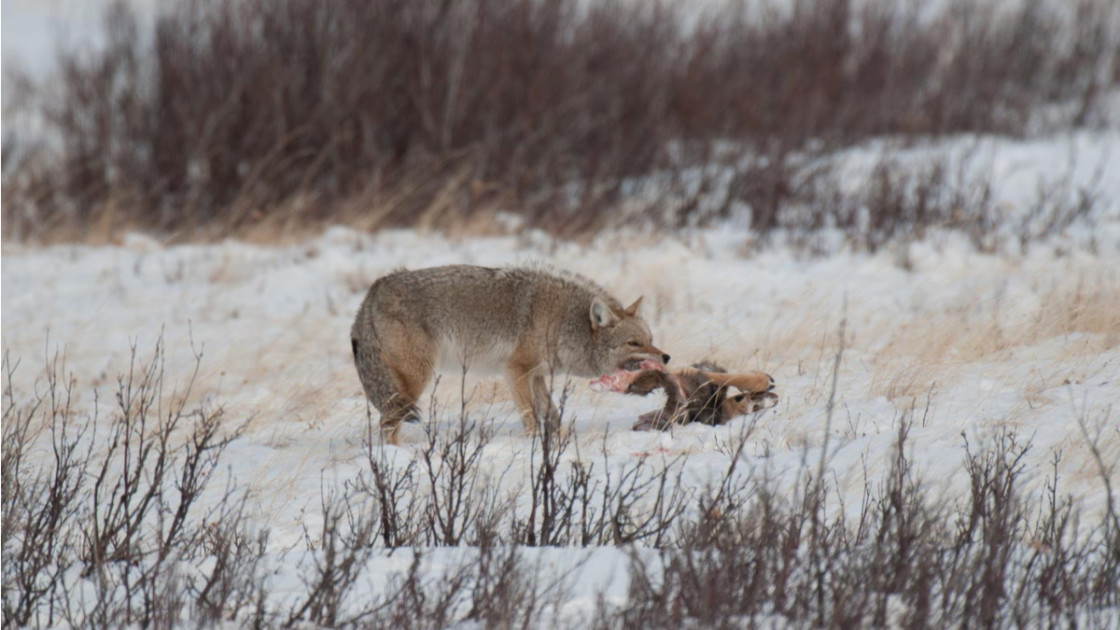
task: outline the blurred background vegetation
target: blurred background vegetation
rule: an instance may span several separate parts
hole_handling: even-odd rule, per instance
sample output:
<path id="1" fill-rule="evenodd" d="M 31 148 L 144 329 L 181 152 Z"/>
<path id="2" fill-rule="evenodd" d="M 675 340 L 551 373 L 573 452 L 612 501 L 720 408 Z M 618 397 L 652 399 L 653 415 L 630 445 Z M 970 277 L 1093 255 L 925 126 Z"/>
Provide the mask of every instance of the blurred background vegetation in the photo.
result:
<path id="1" fill-rule="evenodd" d="M 6 82 L 19 92 L 5 104 L 3 233 L 6 240 L 105 240 L 127 230 L 141 230 L 175 241 L 251 234 L 272 238 L 342 222 L 360 229 L 407 226 L 486 232 L 514 225 L 577 238 L 618 224 L 665 228 L 707 225 L 745 208 L 750 227 L 760 235 L 779 228 L 810 230 L 827 224 L 859 234 L 867 247 L 917 225 L 988 221 L 982 192 L 952 189 L 943 170 L 901 174 L 883 166 L 876 198 L 842 199 L 836 182 L 817 158 L 877 137 L 917 141 L 957 134 L 1031 135 L 1064 128 L 1109 126 L 1120 80 L 1120 7 L 1112 0 L 1005 3 L 959 0 L 919 9 L 920 3 L 838 0 L 726 3 L 542 0 L 194 0 L 168 4 L 144 20 L 126 3 L 105 11 L 96 46 L 62 48 L 54 75 L 38 83 L 5 66 Z M 28 134 L 10 121 L 31 119 L 37 131 Z"/>

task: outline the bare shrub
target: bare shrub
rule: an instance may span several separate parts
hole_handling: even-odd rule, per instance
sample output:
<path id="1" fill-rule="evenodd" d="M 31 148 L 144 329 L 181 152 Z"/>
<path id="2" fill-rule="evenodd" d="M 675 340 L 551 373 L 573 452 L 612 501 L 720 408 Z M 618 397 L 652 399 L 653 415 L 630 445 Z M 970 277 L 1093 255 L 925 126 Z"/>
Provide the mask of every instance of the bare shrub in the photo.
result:
<path id="1" fill-rule="evenodd" d="M 531 443 L 529 501 L 528 514 L 518 514 L 514 521 L 511 535 L 514 542 L 530 546 L 560 546 L 565 545 L 594 546 L 608 544 L 618 545 L 639 542 L 656 545 L 664 544 L 670 536 L 675 519 L 686 509 L 686 503 L 680 485 L 683 468 L 681 459 L 662 462 L 659 467 L 640 457 L 632 464 L 612 469 L 604 448 L 601 475 L 592 474 L 596 464 L 582 460 L 576 447 L 578 435 L 570 424 L 565 430 L 546 430 Z M 566 385 L 560 397 L 561 422 L 570 389 Z"/>
<path id="2" fill-rule="evenodd" d="M 1057 466 L 1041 496 L 1027 495 L 1019 488 L 1027 446 L 1010 433 L 998 433 L 980 453 L 969 448 L 964 462 L 971 487 L 968 504 L 960 512 L 930 495 L 910 464 L 907 442 L 913 415 L 901 417 L 892 463 L 877 486 L 868 482 L 857 513 L 813 516 L 812 481 L 793 499 L 779 500 L 772 478 L 756 479 L 741 506 L 721 515 L 720 527 L 686 528 L 679 545 L 663 549 L 655 556 L 634 551 L 631 563 L 629 601 L 621 611 L 600 604 L 599 627 L 740 627 L 774 623 L 776 618 L 800 625 L 810 623 L 816 627 L 926 627 L 976 623 L 991 628 L 1077 624 L 1089 619 L 1106 619 L 1117 593 L 1096 590 L 1104 578 L 1114 580 L 1116 567 L 1109 550 L 1118 543 L 1107 513 L 1099 526 L 1081 532 L 1073 505 L 1056 494 Z M 1035 516 L 1027 505 L 1039 506 Z"/>
<path id="3" fill-rule="evenodd" d="M 479 465 L 492 434 L 492 428 L 481 422 L 473 420 L 465 413 L 465 402 L 458 419 L 447 433 L 438 431 L 435 421 L 427 424 L 427 439 L 419 454 L 420 466 L 426 483 L 425 508 L 422 513 L 426 528 L 424 535 L 428 545 L 459 545 L 476 527 L 480 520 L 490 522 L 500 518 L 508 508 L 508 502 L 501 499 L 497 488 L 492 486 L 480 473 Z"/>
<path id="4" fill-rule="evenodd" d="M 5 350 L 3 357 L 4 386 L 3 397 L 3 477 L 2 500 L 3 524 L 3 619 L 6 627 L 20 627 L 34 624 L 53 625 L 62 617 L 59 602 L 65 595 L 64 579 L 67 572 L 80 564 L 78 528 L 81 517 L 91 448 L 85 438 L 91 430 L 91 420 L 75 418 L 72 414 L 73 380 L 66 380 L 64 365 L 56 355 L 47 362 L 45 391 L 36 393 L 30 401 L 18 400 L 11 381 L 17 366 Z M 41 432 L 49 432 L 50 465 L 38 467 L 29 459 Z"/>
<path id="5" fill-rule="evenodd" d="M 106 447 L 92 466 L 88 512 L 82 526 L 84 577 L 93 577 L 100 597 L 88 614 L 99 623 L 131 623 L 172 625 L 186 606 L 177 562 L 197 555 L 203 543 L 198 520 L 198 501 L 228 444 L 239 435 L 239 430 L 222 435 L 222 409 L 188 405 L 202 355 L 196 354 L 195 371 L 182 392 L 164 394 L 164 353 L 161 339 L 148 363 L 141 363 L 134 345 L 128 372 L 118 379 L 114 417 L 108 428 Z M 221 512 L 231 498 L 227 498 L 201 514 L 204 523 Z M 179 440 L 180 426 L 189 426 L 186 440 Z"/>
<path id="6" fill-rule="evenodd" d="M 596 627 L 739 627 L 783 623 L 821 627 L 937 627 L 977 624 L 992 628 L 1094 624 L 1120 605 L 1115 585 L 1120 573 L 1120 524 L 1111 496 L 1115 465 L 1105 460 L 1102 443 L 1115 429 L 1108 417 L 1076 417 L 1109 497 L 1099 523 L 1086 522 L 1073 501 L 1058 492 L 1061 453 L 1054 453 L 1052 471 L 1039 492 L 1024 484 L 1029 445 L 1008 429 L 964 441 L 963 477 L 968 487 L 959 503 L 937 496 L 911 463 L 911 429 L 924 413 L 916 407 L 899 416 L 889 465 L 880 479 L 865 479 L 860 504 L 847 506 L 822 474 L 830 448 L 823 444 L 819 462 L 809 457 L 792 479 L 779 479 L 744 455 L 753 427 L 749 422 L 720 447 L 729 466 L 705 487 L 688 487 L 675 460 L 655 464 L 647 457 L 598 471 L 580 457 L 571 433 L 547 431 L 536 443 L 522 502 L 514 504 L 477 464 L 492 435 L 465 415 L 429 432 L 415 454 L 400 461 L 374 445 L 372 422 L 366 447 L 367 469 L 355 480 L 322 487 L 321 523 L 307 531 L 302 590 L 282 608 L 270 599 L 268 578 L 288 557 L 269 552 L 267 530 L 256 529 L 244 495 L 231 486 L 205 503 L 199 501 L 231 435 L 215 428 L 217 410 L 183 403 L 187 390 L 168 396 L 162 388 L 162 345 L 148 362 L 134 357 L 131 370 L 118 380 L 116 405 L 104 424 L 74 412 L 72 388 L 60 361 L 49 361 L 43 388 L 27 398 L 12 385 L 15 364 L 4 358 L 4 622 L 6 627 L 51 625 L 176 627 L 192 622 L 203 624 L 434 628 L 462 625 L 506 628 L 568 623 L 562 612 L 578 557 L 559 570 L 539 560 L 546 547 L 620 546 L 631 555 L 627 601 L 620 606 L 599 602 Z M 404 553 L 409 564 L 373 594 L 362 588 L 378 558 Z"/>
<path id="7" fill-rule="evenodd" d="M 1099 185 L 1105 169 L 1103 162 L 1098 168 L 1091 183 L 1074 187 L 1071 173 L 1048 184 L 1040 182 L 1037 188 L 1036 197 L 1023 217 L 1012 228 L 1015 232 L 1022 247 L 1026 248 L 1033 241 L 1061 233 L 1079 219 L 1092 219 L 1102 204 L 1102 200 Z"/>
<path id="8" fill-rule="evenodd" d="M 534 571 L 525 559 L 519 547 L 515 545 L 495 546 L 494 540 L 482 539 L 478 548 L 477 570 L 471 590 L 471 606 L 464 619 L 479 621 L 487 628 L 511 626 L 519 620 L 527 627 L 536 608 L 537 587 L 535 582 L 541 577 L 538 571 Z"/>
<path id="9" fill-rule="evenodd" d="M 391 627 L 396 628 L 438 629 L 461 624 L 489 628 L 540 628 L 550 616 L 555 624 L 557 610 L 568 594 L 567 583 L 571 572 L 581 565 L 576 562 L 571 570 L 552 573 L 525 557 L 524 548 L 512 545 L 494 545 L 483 539 L 477 548 L 466 549 L 457 555 L 458 559 L 442 566 L 431 566 L 435 551 L 410 550 L 412 557 L 408 569 L 389 576 L 389 586 L 348 623 L 354 627 L 369 628 Z"/>
<path id="10" fill-rule="evenodd" d="M 681 487 L 683 468 L 681 458 L 654 464 L 643 457 L 620 467 L 612 467 L 604 451 L 601 474 L 593 475 L 594 465 L 577 458 L 569 462 L 566 456 L 575 436 L 549 436 L 547 431 L 543 439 L 534 442 L 529 512 L 516 517 L 511 535 L 514 542 L 531 546 L 575 545 L 584 546 L 640 544 L 659 546 L 670 542 L 677 519 L 687 508 L 686 494 Z"/>
<path id="11" fill-rule="evenodd" d="M 13 626 L 60 624 L 106 626 L 133 623 L 149 627 L 176 626 L 195 606 L 209 618 L 235 617 L 247 601 L 248 582 L 264 553 L 263 543 L 251 548 L 244 543 L 249 528 L 241 517 L 245 498 L 232 486 L 205 506 L 199 503 L 227 445 L 240 434 L 222 430 L 222 410 L 189 402 L 193 375 L 182 392 L 166 393 L 164 387 L 162 339 L 148 362 L 142 362 L 134 345 L 129 371 L 118 379 L 115 408 L 103 424 L 99 407 L 85 416 L 72 409 L 73 380 L 63 381 L 64 366 L 57 357 L 48 361 L 44 389 L 28 402 L 19 401 L 12 385 L 13 366 L 5 354 L 4 445 L 4 619 Z M 210 571 L 192 571 L 188 563 L 214 557 Z M 50 456 L 36 451 L 45 444 Z M 202 356 L 196 355 L 196 373 Z"/>
<path id="12" fill-rule="evenodd" d="M 1022 212 L 1008 214 L 997 201 L 991 178 L 969 170 L 971 151 L 959 159 L 937 154 L 919 165 L 905 163 L 886 147 L 866 173 L 844 173 L 828 154 L 780 151 L 772 154 L 749 156 L 729 167 L 728 208 L 711 216 L 730 216 L 732 203 L 748 208 L 751 228 L 766 242 L 778 238 L 810 253 L 829 254 L 842 247 L 873 252 L 889 246 L 918 241 L 934 230 L 952 230 L 964 235 L 978 251 L 992 252 L 1008 245 L 1026 249 L 1034 243 L 1060 234 L 1078 221 L 1091 225 L 1099 218 L 1103 203 L 1100 168 L 1088 183 L 1075 184 L 1072 169 L 1049 182 L 1040 182 L 1034 195 Z"/>
<path id="13" fill-rule="evenodd" d="M 419 462 L 411 457 L 403 466 L 395 465 L 381 445 L 374 440 L 375 432 L 370 408 L 367 403 L 367 428 L 364 440 L 368 475 L 364 472 L 351 482 L 355 491 L 369 500 L 377 507 L 378 531 L 381 546 L 388 549 L 417 544 L 422 540 L 422 520 L 420 516 L 425 508 L 416 478 Z"/>
<path id="14" fill-rule="evenodd" d="M 268 551 L 269 531 L 265 529 L 255 529 L 248 521 L 248 516 L 245 512 L 245 502 L 241 500 L 229 507 L 228 511 L 206 525 L 203 535 L 202 550 L 204 557 L 213 558 L 214 566 L 212 570 L 186 585 L 193 600 L 198 620 L 213 623 L 225 620 L 251 621 L 255 627 L 261 627 L 265 621 L 264 601 L 267 595 L 264 559 Z M 247 619 L 241 611 L 253 608 L 253 616 Z"/>
<path id="15" fill-rule="evenodd" d="M 473 580 L 472 563 L 468 562 L 461 563 L 426 580 L 421 571 L 424 553 L 415 550 L 411 564 L 403 576 L 396 576 L 380 610 L 364 621 L 367 627 L 388 627 L 414 629 L 432 629 L 445 628 L 459 616 L 456 609 L 464 603 Z"/>
<path id="16" fill-rule="evenodd" d="M 316 536 L 306 533 L 312 565 L 304 581 L 307 594 L 288 616 L 287 627 L 303 619 L 322 626 L 335 627 L 342 619 L 342 607 L 344 600 L 354 585 L 364 565 L 371 556 L 377 521 L 370 511 L 353 503 L 344 495 L 324 491 L 322 499 L 321 528 Z"/>

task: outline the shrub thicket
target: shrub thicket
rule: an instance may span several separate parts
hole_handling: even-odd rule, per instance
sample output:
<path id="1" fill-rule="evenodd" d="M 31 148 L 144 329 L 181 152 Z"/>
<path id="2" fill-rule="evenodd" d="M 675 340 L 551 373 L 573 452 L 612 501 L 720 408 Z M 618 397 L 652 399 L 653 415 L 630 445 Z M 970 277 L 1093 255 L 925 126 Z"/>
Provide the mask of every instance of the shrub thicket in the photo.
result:
<path id="1" fill-rule="evenodd" d="M 1026 488 L 1029 446 L 1009 430 L 998 432 L 980 449 L 965 440 L 961 456 L 968 489 L 952 501 L 918 476 L 912 464 L 911 426 L 926 420 L 913 410 L 897 417 L 894 447 L 882 478 L 865 480 L 863 501 L 847 507 L 824 473 L 829 447 L 781 480 L 745 467 L 759 465 L 744 454 L 756 422 L 748 419 L 720 448 L 729 466 L 698 486 L 684 459 L 581 457 L 574 436 L 549 433 L 524 443 L 529 476 L 518 483 L 479 463 L 481 454 L 497 447 L 490 424 L 463 411 L 448 425 L 432 421 L 410 457 L 377 445 L 370 417 L 361 471 L 349 480 L 323 485 L 320 517 L 307 516 L 306 549 L 277 546 L 245 492 L 208 483 L 225 467 L 238 430 L 224 431 L 221 407 L 189 405 L 191 380 L 182 394 L 165 395 L 162 346 L 149 362 L 135 360 L 115 385 L 116 405 L 103 414 L 82 415 L 74 401 L 82 399 L 58 361 L 48 363 L 45 382 L 30 396 L 13 386 L 14 363 L 5 355 L 3 405 L 3 626 L 180 627 L 232 621 L 247 626 L 443 628 L 467 621 L 489 627 L 538 627 L 556 614 L 560 626 L 588 625 L 564 612 L 578 561 L 558 567 L 541 561 L 534 548 L 616 546 L 632 556 L 626 602 L 600 601 L 594 612 L 597 628 L 746 627 L 755 625 L 834 628 L 983 626 L 988 628 L 1105 625 L 1120 605 L 1120 518 L 1110 497 L 1099 520 L 1084 519 L 1075 502 L 1058 491 L 1059 452 L 1042 490 Z M 1118 466 L 1103 459 L 1110 418 L 1079 418 L 1107 498 Z M 382 560 L 396 553 L 412 558 L 409 567 L 372 581 Z M 455 555 L 437 555 L 440 548 L 457 548 Z"/>
<path id="2" fill-rule="evenodd" d="M 128 227 L 187 237 L 223 234 L 262 222 L 282 228 L 345 221 L 367 228 L 407 225 L 459 227 L 488 222 L 495 209 L 519 214 L 529 224 L 571 235 L 631 220 L 691 225 L 711 219 L 683 168 L 721 162 L 747 183 L 727 195 L 744 194 L 762 234 L 775 226 L 774 217 L 796 188 L 798 171 L 787 163 L 790 152 L 817 152 L 885 134 L 915 138 L 960 132 L 1022 134 L 1041 120 L 1069 126 L 1094 122 L 1101 97 L 1118 83 L 1117 8 L 1111 0 L 1079 0 L 1074 10 L 1033 1 L 996 9 L 982 0 L 956 0 L 939 14 L 923 15 L 906 3 L 798 0 L 783 5 L 718 3 L 704 10 L 685 3 L 500 0 L 281 1 L 221 0 L 178 3 L 157 19 L 151 33 L 123 6 L 107 13 L 102 49 L 63 52 L 57 79 L 31 102 L 41 115 L 54 148 L 35 151 L 6 146 L 4 228 L 9 237 L 73 237 Z M 667 173 L 652 195 L 633 196 L 634 178 Z M 755 183 L 759 162 L 743 156 L 763 156 L 770 178 Z"/>

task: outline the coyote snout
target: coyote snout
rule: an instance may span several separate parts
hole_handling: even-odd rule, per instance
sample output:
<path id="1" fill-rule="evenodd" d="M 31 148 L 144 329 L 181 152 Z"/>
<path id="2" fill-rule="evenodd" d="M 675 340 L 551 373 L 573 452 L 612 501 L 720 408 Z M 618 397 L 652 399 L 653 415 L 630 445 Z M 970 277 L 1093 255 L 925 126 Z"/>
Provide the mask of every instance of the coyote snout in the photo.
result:
<path id="1" fill-rule="evenodd" d="M 638 314 L 641 298 L 625 308 L 602 288 L 581 277 L 522 268 L 498 269 L 460 265 L 390 273 L 374 282 L 360 308 L 350 334 L 356 367 L 368 398 L 380 412 L 384 441 L 396 444 L 400 422 L 417 416 L 416 402 L 437 370 L 504 373 L 528 433 L 537 432 L 540 421 L 555 429 L 560 416 L 550 397 L 549 379 L 558 373 L 590 378 L 609 373 L 630 363 L 668 363 L 670 356 L 654 346 L 648 326 Z"/>

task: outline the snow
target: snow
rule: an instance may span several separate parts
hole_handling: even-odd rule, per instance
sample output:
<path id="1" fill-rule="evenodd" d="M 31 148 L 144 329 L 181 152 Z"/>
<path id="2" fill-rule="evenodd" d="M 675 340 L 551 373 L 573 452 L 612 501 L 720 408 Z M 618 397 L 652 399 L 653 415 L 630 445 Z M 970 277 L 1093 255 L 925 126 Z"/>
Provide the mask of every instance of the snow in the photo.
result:
<path id="1" fill-rule="evenodd" d="M 456 263 L 491 265 L 543 264 L 589 276 L 627 303 L 640 296 L 656 342 L 681 365 L 710 358 L 733 370 L 762 369 L 775 376 L 779 406 L 718 428 L 690 424 L 665 434 L 629 431 L 639 413 L 656 408 L 660 401 L 592 391 L 585 380 L 576 381 L 565 411 L 574 425 L 579 458 L 595 462 L 594 475 L 646 458 L 653 472 L 680 457 L 685 485 L 703 487 L 731 464 L 725 444 L 749 430 L 741 474 L 768 474 L 787 488 L 798 482 L 800 469 L 826 455 L 827 474 L 845 505 L 858 505 L 866 483 L 886 471 L 901 418 L 914 418 L 909 441 L 917 474 L 947 503 L 963 500 L 965 443 L 984 444 L 1007 427 L 1035 445 L 1026 458 L 1029 490 L 1041 490 L 1054 453 L 1061 452 L 1059 491 L 1072 497 L 1086 522 L 1097 522 L 1107 500 L 1078 419 L 1097 432 L 1106 463 L 1120 460 L 1117 405 L 1120 395 L 1120 175 L 1100 168 L 1117 145 L 1117 134 L 1082 134 L 1021 142 L 970 138 L 900 159 L 951 151 L 988 165 L 969 167 L 992 177 L 996 199 L 1012 211 L 1026 203 L 1019 195 L 1049 175 L 1073 173 L 1076 185 L 1097 180 L 1105 200 L 1093 226 L 1078 225 L 1045 242 L 983 254 L 949 231 L 871 254 L 842 251 L 816 259 L 781 246 L 751 251 L 752 235 L 740 228 L 693 230 L 673 237 L 614 231 L 582 246 L 534 233 L 482 238 L 458 238 L 409 230 L 365 234 L 337 226 L 293 246 L 260 246 L 237 242 L 165 246 L 147 235 L 127 235 L 116 247 L 3 245 L 3 348 L 22 363 L 14 376 L 17 391 L 32 392 L 45 356 L 60 350 L 79 387 L 79 411 L 91 410 L 93 388 L 110 397 L 116 376 L 127 368 L 132 343 L 146 356 L 163 336 L 170 384 L 183 385 L 193 369 L 195 349 L 204 353 L 196 396 L 222 404 L 231 422 L 247 421 L 245 432 L 227 450 L 225 474 L 251 491 L 252 520 L 271 529 L 272 552 L 303 548 L 306 531 L 319 527 L 321 494 L 354 478 L 364 467 L 367 409 L 350 355 L 349 326 L 370 282 L 390 270 Z M 468 378 L 468 412 L 493 423 L 496 434 L 478 464 L 510 496 L 526 496 L 531 446 L 501 381 Z M 625 602 L 625 551 L 607 548 L 592 551 L 526 550 L 536 560 L 574 571 L 563 614 L 591 616 L 599 594 L 619 606 Z M 459 375 L 446 375 L 435 392 L 437 424 L 453 426 L 459 403 Z M 406 424 L 400 447 L 375 446 L 393 460 L 406 463 L 423 446 L 425 427 Z M 281 603 L 302 587 L 294 567 L 273 577 L 273 597 Z M 408 567 L 409 555 L 375 555 L 370 577 Z M 844 326 L 835 412 L 827 422 L 832 371 Z M 848 155 L 853 174 L 874 163 L 875 146 Z M 217 501 L 225 484 L 215 483 L 207 500 Z M 433 550 L 433 563 L 456 550 Z"/>

